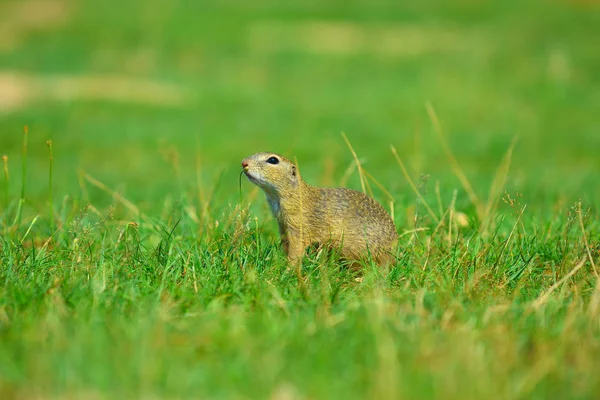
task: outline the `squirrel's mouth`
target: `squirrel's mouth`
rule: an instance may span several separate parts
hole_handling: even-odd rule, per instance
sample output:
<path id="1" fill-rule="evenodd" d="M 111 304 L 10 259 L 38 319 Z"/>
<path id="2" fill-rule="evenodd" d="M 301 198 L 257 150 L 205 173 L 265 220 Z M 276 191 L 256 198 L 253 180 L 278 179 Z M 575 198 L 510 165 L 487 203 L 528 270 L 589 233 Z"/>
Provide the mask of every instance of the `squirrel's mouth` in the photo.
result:
<path id="1" fill-rule="evenodd" d="M 248 169 L 244 169 L 243 172 L 247 177 L 248 179 L 254 183 L 258 183 L 260 181 L 250 173 Z"/>

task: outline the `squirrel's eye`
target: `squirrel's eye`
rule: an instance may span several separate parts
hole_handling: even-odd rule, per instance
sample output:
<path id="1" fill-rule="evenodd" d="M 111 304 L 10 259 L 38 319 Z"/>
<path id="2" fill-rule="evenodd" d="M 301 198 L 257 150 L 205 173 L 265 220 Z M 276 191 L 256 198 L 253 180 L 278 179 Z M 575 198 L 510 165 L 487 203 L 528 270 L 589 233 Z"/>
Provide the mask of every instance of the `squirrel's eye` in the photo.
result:
<path id="1" fill-rule="evenodd" d="M 279 163 L 279 159 L 276 157 L 271 157 L 267 159 L 266 162 L 271 164 L 275 165 Z"/>

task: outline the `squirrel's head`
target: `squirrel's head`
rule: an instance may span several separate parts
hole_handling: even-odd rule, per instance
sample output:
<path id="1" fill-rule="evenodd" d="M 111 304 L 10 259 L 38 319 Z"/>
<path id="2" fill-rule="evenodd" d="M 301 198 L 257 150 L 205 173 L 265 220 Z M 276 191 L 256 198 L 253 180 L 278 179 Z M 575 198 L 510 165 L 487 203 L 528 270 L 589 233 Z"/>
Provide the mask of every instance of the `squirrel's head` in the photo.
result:
<path id="1" fill-rule="evenodd" d="M 269 193 L 277 193 L 291 189 L 296 189 L 301 180 L 298 169 L 294 163 L 278 154 L 262 152 L 254 154 L 244 159 L 241 164 L 244 172 L 250 181 Z"/>

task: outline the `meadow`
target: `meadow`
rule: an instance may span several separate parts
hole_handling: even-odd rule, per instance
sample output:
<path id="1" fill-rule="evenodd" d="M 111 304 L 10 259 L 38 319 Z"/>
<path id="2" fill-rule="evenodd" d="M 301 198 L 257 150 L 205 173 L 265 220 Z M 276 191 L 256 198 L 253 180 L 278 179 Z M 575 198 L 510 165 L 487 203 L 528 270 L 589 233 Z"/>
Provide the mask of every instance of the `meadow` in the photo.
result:
<path id="1" fill-rule="evenodd" d="M 595 399 L 600 397 L 600 124 L 600 4 L 585 0 L 530 1 L 337 1 L 127 0 L 123 2 L 82 0 L 6 0 L 0 3 L 0 192 L 0 399 L 202 398 L 253 399 Z M 241 159 L 257 151 L 273 151 L 298 160 L 304 179 L 314 185 L 363 188 L 391 211 L 400 235 L 396 263 L 387 271 L 367 264 L 359 277 L 320 253 L 308 253 L 300 272 L 287 269 L 274 220 L 260 190 L 239 176 Z"/>

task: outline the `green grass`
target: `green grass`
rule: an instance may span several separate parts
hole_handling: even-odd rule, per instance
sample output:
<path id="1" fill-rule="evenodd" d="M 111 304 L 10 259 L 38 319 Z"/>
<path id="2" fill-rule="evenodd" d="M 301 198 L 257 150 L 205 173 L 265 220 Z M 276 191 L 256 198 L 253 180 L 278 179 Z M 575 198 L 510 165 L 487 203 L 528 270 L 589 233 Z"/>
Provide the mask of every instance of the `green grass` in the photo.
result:
<path id="1" fill-rule="evenodd" d="M 31 3 L 17 0 L 0 4 L 0 50 L 0 154 L 8 157 L 1 178 L 0 233 L 0 398 L 222 398 L 595 399 L 600 395 L 600 167 L 597 107 L 600 101 L 600 9 L 592 2 L 415 2 L 309 2 L 131 1 L 112 4 L 87 0 Z M 367 265 L 361 282 L 334 261 L 313 253 L 307 256 L 300 275 L 288 270 L 278 243 L 277 227 L 259 190 L 245 181 L 237 188 L 241 158 L 258 151 L 276 151 L 299 161 L 303 176 L 311 184 L 361 187 L 354 159 L 340 132 L 345 133 L 365 170 L 390 193 L 400 238 L 396 262 L 388 272 Z M 390 209 L 388 195 L 369 178 L 374 197 Z M 124 94 L 118 90 L 125 82 L 134 82 Z M 390 148 L 394 146 L 405 173 Z"/>

